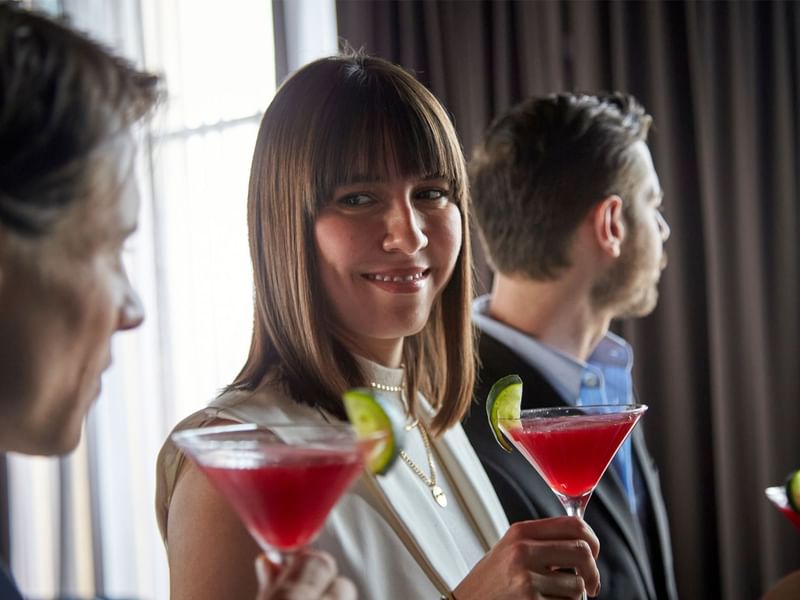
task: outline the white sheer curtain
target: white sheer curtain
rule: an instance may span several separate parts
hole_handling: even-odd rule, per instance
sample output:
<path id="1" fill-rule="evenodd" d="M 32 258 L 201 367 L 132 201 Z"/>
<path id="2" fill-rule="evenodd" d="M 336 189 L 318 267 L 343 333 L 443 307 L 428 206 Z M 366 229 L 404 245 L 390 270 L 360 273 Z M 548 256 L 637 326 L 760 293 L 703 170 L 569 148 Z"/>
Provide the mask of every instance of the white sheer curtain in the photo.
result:
<path id="1" fill-rule="evenodd" d="M 206 404 L 234 376 L 242 364 L 250 342 L 252 289 L 246 233 L 246 196 L 248 173 L 258 123 L 275 90 L 272 2 L 268 0 L 229 0 L 223 4 L 206 0 L 43 0 L 31 3 L 51 12 L 66 12 L 74 24 L 146 68 L 164 74 L 169 96 L 144 134 L 138 176 L 143 199 L 139 230 L 126 257 L 132 278 L 145 304 L 148 318 L 141 329 L 114 338 L 114 364 L 104 377 L 102 395 L 91 411 L 82 445 L 66 459 L 9 458 L 12 570 L 26 596 L 39 599 L 61 596 L 154 599 L 168 598 L 166 559 L 153 514 L 155 456 L 176 420 Z M 285 17 L 291 67 L 337 50 L 334 0 L 296 0 Z"/>

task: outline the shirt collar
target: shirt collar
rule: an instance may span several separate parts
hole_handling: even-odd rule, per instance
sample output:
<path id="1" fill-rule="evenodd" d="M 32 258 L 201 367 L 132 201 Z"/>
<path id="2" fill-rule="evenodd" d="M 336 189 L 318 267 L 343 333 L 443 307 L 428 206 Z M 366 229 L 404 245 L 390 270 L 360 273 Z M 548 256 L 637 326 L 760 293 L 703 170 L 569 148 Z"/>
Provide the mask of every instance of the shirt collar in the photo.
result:
<path id="1" fill-rule="evenodd" d="M 568 403 L 575 404 L 581 395 L 582 382 L 595 376 L 599 386 L 604 387 L 604 374 L 608 368 L 620 369 L 629 373 L 632 367 L 633 355 L 630 345 L 622 338 L 608 331 L 592 352 L 586 362 L 580 361 L 538 341 L 533 337 L 492 318 L 488 313 L 490 295 L 484 295 L 474 299 L 472 314 L 473 320 L 480 330 L 492 336 L 511 348 L 528 364 L 539 371 L 542 375 L 559 393 Z"/>

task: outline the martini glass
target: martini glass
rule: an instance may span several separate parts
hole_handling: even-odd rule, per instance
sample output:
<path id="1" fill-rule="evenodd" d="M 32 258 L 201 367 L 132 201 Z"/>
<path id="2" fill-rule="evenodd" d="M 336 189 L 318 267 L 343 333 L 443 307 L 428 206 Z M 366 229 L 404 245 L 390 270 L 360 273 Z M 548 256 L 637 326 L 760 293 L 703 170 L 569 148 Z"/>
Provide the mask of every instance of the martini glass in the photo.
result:
<path id="1" fill-rule="evenodd" d="M 767 497 L 784 515 L 784 516 L 800 530 L 800 513 L 796 512 L 791 506 L 788 501 L 785 486 L 773 486 L 765 489 L 765 493 Z"/>
<path id="2" fill-rule="evenodd" d="M 173 434 L 172 439 L 195 463 L 232 506 L 258 544 L 274 562 L 286 562 L 294 552 L 313 541 L 322 527 L 330 511 L 361 472 L 368 457 L 383 438 L 382 433 L 360 441 L 348 424 L 276 424 L 272 425 L 238 424 L 186 430 Z"/>
<path id="3" fill-rule="evenodd" d="M 590 497 L 614 456 L 642 415 L 647 409 L 647 405 L 629 404 L 625 405 L 590 405 L 571 407 L 564 406 L 558 407 L 522 410 L 519 419 L 501 419 L 498 424 L 504 434 L 539 473 L 557 497 L 568 515 L 582 518 Z"/>

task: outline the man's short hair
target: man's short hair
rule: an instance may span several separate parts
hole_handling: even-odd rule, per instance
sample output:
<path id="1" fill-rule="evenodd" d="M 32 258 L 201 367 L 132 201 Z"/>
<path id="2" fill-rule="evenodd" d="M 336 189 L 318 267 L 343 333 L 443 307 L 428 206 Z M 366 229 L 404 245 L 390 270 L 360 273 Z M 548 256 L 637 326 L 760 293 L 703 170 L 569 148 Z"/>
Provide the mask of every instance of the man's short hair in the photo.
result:
<path id="1" fill-rule="evenodd" d="M 0 0 L 0 223 L 18 234 L 32 236 L 44 234 L 60 219 L 76 198 L 81 197 L 95 151 L 116 135 L 125 132 L 155 104 L 159 95 L 158 77 L 137 70 L 126 61 L 113 55 L 94 41 L 48 18 L 29 11 L 15 3 Z"/>
<path id="2" fill-rule="evenodd" d="M 568 250 L 578 225 L 593 205 L 609 195 L 618 194 L 624 199 L 631 182 L 627 180 L 628 150 L 634 142 L 646 140 L 651 118 L 633 96 L 618 93 L 599 96 L 567 93 L 525 100 L 494 121 L 475 151 L 470 167 L 473 209 L 490 263 L 498 272 L 523 274 L 535 279 L 552 279 L 569 265 Z"/>

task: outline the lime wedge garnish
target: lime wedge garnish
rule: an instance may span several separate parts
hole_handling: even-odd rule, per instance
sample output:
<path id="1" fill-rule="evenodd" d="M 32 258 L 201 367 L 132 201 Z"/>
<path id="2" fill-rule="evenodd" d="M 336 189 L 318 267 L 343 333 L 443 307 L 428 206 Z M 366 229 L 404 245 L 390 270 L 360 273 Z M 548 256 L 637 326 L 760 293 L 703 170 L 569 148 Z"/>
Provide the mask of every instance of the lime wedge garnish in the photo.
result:
<path id="1" fill-rule="evenodd" d="M 788 475 L 785 486 L 788 503 L 795 512 L 800 513 L 800 469 Z"/>
<path id="2" fill-rule="evenodd" d="M 359 439 L 365 442 L 366 455 L 365 460 L 367 468 L 374 474 L 385 474 L 397 458 L 402 447 L 405 433 L 403 416 L 398 409 L 383 398 L 379 392 L 366 388 L 354 388 L 345 392 L 342 397 L 347 416 Z"/>
<path id="3" fill-rule="evenodd" d="M 501 447 L 508 452 L 512 452 L 512 447 L 505 438 L 498 425 L 499 421 L 505 419 L 520 419 L 522 388 L 522 380 L 517 374 L 511 374 L 503 377 L 494 383 L 488 395 L 486 403 L 487 414 L 492 431 L 496 440 Z"/>

